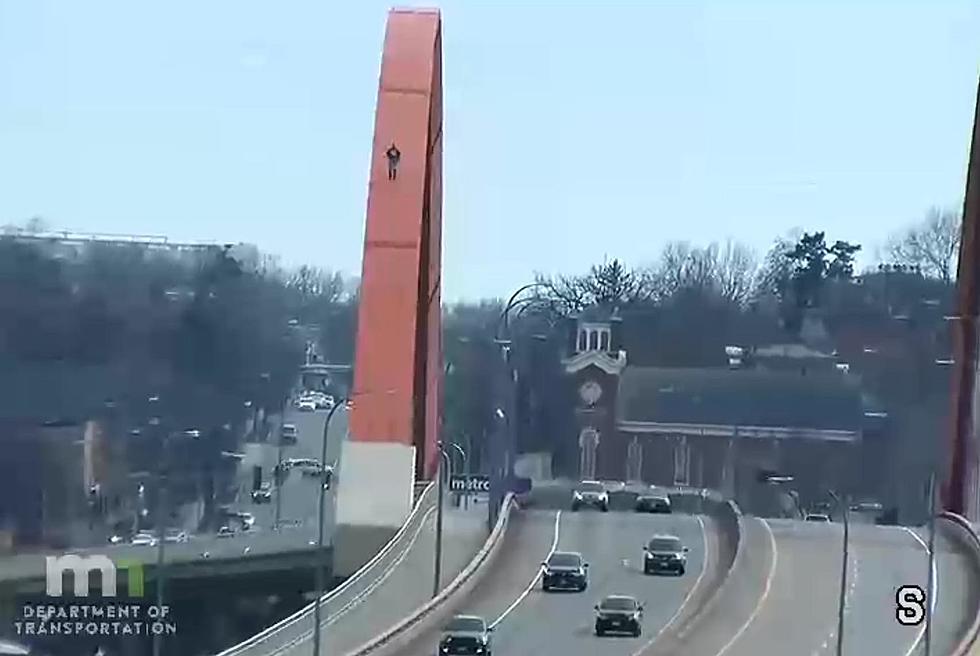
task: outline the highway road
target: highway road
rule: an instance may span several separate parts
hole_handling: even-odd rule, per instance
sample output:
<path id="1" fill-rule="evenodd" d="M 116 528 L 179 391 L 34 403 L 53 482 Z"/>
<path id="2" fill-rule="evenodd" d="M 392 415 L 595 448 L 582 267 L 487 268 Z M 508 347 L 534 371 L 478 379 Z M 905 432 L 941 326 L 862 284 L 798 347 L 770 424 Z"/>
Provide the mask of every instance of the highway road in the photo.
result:
<path id="1" fill-rule="evenodd" d="M 302 476 L 299 471 L 292 471 L 281 489 L 282 501 L 281 517 L 285 526 L 278 532 L 273 530 L 275 499 L 269 504 L 253 504 L 250 499 L 251 463 L 262 463 L 264 474 L 270 474 L 276 463 L 276 449 L 273 444 L 248 445 L 249 453 L 241 466 L 240 477 L 245 488 L 233 508 L 253 513 L 257 521 L 253 529 L 228 538 L 219 538 L 214 534 L 191 535 L 186 543 L 167 543 L 165 553 L 167 562 L 187 562 L 208 557 L 213 559 L 241 556 L 252 556 L 299 549 L 308 549 L 316 541 L 317 493 L 317 478 Z M 301 412 L 287 410 L 285 421 L 295 423 L 298 431 L 297 444 L 283 449 L 283 458 L 298 457 L 320 458 L 321 438 L 327 411 Z M 31 578 L 43 578 L 45 569 L 44 552 L 12 555 L 0 558 L 0 580 Z M 118 559 L 139 559 L 149 563 L 156 562 L 156 547 L 121 544 L 71 550 L 80 554 L 99 553 Z M 340 409 L 333 416 L 328 437 L 328 461 L 338 461 L 347 430 L 347 409 Z M 328 493 L 325 515 L 327 541 L 329 545 L 334 523 L 334 509 L 333 490 Z M 342 468 L 339 463 L 334 485 L 342 484 Z"/>
<path id="2" fill-rule="evenodd" d="M 275 514 L 275 487 L 273 487 L 273 500 L 266 504 L 253 504 L 250 498 L 253 465 L 262 466 L 263 480 L 272 482 L 272 470 L 278 462 L 278 447 L 272 442 L 245 445 L 245 459 L 240 463 L 239 484 L 240 493 L 237 502 L 231 505 L 233 509 L 252 513 L 256 519 L 256 527 L 264 530 L 273 529 Z M 299 526 L 312 529 L 315 535 L 318 499 L 316 478 L 304 476 L 298 471 L 292 471 L 279 491 L 281 495 L 280 522 L 286 526 Z M 302 412 L 288 407 L 282 422 L 296 425 L 298 434 L 296 445 L 282 447 L 282 459 L 307 458 L 320 459 L 323 427 L 328 411 Z M 348 410 L 341 408 L 333 416 L 328 437 L 327 454 L 328 464 L 339 461 L 342 443 L 347 431 Z M 333 527 L 333 491 L 327 497 L 326 527 Z"/>
<path id="3" fill-rule="evenodd" d="M 646 646 L 666 624 L 672 621 L 691 594 L 706 567 L 705 528 L 700 519 L 685 515 L 641 515 L 629 512 L 581 512 L 530 510 L 515 514 L 492 570 L 471 593 L 454 604 L 455 612 L 479 614 L 494 622 L 494 653 L 518 655 L 562 654 L 569 656 L 619 655 L 632 656 Z M 645 604 L 644 633 L 640 638 L 593 636 L 594 605 L 607 594 L 633 594 Z M 585 593 L 559 592 L 543 593 L 539 578 L 540 564 L 553 549 L 580 551 L 590 565 L 590 587 Z M 686 576 L 645 576 L 642 572 L 642 546 L 653 533 L 675 533 L 691 548 Z M 428 656 L 434 652 L 440 634 L 435 628 L 420 635 L 397 653 L 409 656 Z"/>
<path id="4" fill-rule="evenodd" d="M 837 622 L 842 546 L 842 525 L 809 523 L 787 520 L 747 518 L 746 546 L 754 553 L 741 575 L 748 577 L 726 592 L 720 612 L 695 627 L 678 653 L 694 656 L 819 656 L 836 654 Z M 923 627 L 904 627 L 896 621 L 895 592 L 900 585 L 914 584 L 926 588 L 928 561 L 924 537 L 906 528 L 857 524 L 852 527 L 845 611 L 843 653 L 847 655 L 880 654 L 915 656 L 923 652 Z M 973 576 L 967 560 L 940 537 L 937 543 L 939 582 L 932 654 L 948 654 L 970 619 L 969 588 Z"/>

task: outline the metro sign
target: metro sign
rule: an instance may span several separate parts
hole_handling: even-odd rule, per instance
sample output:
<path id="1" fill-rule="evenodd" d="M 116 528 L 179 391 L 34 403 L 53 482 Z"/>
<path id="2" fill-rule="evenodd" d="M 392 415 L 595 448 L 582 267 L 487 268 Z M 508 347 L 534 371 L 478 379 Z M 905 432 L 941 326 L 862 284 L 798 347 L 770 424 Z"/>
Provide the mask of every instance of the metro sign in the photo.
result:
<path id="1" fill-rule="evenodd" d="M 450 490 L 454 492 L 490 492 L 490 483 L 489 476 L 483 475 L 453 475 L 450 479 Z"/>

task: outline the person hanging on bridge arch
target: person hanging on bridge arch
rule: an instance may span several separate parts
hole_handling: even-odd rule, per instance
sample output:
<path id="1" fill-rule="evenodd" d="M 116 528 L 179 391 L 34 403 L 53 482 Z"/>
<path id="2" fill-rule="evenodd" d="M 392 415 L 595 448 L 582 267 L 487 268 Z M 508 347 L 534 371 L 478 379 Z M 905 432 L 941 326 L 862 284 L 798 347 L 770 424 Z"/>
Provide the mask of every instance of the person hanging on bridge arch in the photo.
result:
<path id="1" fill-rule="evenodd" d="M 400 159 L 401 154 L 393 141 L 386 152 L 386 154 L 388 161 L 388 180 L 396 180 L 397 176 L 397 169 Z"/>

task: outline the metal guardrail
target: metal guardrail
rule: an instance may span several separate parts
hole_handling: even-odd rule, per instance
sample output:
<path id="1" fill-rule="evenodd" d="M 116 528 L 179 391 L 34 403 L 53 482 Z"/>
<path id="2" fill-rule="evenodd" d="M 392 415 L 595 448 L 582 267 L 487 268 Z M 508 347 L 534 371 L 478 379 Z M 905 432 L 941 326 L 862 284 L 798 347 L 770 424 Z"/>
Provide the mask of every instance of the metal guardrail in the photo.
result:
<path id="1" fill-rule="evenodd" d="M 434 507 L 433 491 L 435 485 L 430 483 L 419 497 L 412 511 L 400 529 L 376 555 L 343 583 L 320 599 L 323 622 L 329 624 L 369 595 L 403 559 L 407 549 L 414 541 Z M 221 652 L 215 656 L 269 655 L 281 653 L 305 639 L 312 633 L 313 615 L 316 602 L 310 602 L 306 606 L 272 626 L 236 645 Z"/>
<path id="2" fill-rule="evenodd" d="M 975 617 L 969 628 L 952 653 L 952 656 L 980 656 L 980 609 L 975 609 Z M 952 512 L 944 511 L 937 516 L 955 525 L 963 531 L 968 537 L 973 549 L 974 565 L 980 574 L 980 537 L 975 529 L 965 517 Z"/>
<path id="3" fill-rule="evenodd" d="M 493 529 L 484 545 L 462 572 L 435 597 L 404 619 L 367 643 L 345 655 L 348 656 L 366 656 L 391 645 L 394 641 L 405 637 L 441 609 L 457 593 L 466 586 L 497 551 L 502 543 L 502 538 L 506 530 L 512 509 L 517 505 L 513 493 L 508 493 L 503 501 L 504 511 L 500 513 Z"/>

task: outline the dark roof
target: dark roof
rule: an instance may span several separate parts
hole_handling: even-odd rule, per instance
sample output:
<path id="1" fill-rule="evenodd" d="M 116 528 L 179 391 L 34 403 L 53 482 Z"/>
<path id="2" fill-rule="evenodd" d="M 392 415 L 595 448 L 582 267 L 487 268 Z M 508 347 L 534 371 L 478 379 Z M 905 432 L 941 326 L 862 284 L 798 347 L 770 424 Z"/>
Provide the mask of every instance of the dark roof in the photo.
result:
<path id="1" fill-rule="evenodd" d="M 860 390 L 840 373 L 803 375 L 798 372 L 747 370 L 640 367 L 629 366 L 623 371 L 618 397 L 617 416 L 619 420 L 655 422 L 802 428 L 834 430 L 859 430 L 864 419 Z"/>

